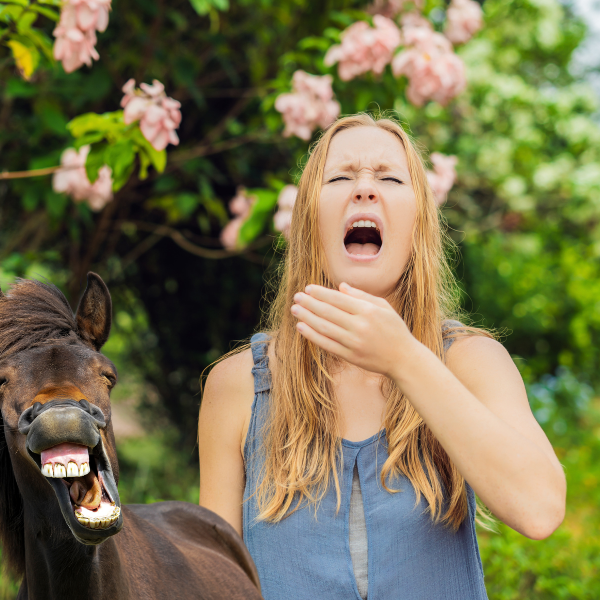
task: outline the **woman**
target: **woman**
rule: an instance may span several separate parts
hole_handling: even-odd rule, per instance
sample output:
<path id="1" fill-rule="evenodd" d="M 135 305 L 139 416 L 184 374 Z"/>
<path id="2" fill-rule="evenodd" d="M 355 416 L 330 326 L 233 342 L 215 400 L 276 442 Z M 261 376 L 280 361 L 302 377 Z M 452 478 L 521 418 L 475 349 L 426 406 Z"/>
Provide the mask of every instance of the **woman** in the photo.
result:
<path id="1" fill-rule="evenodd" d="M 265 599 L 348 599 L 459 600 L 487 598 L 474 527 L 476 493 L 495 516 L 527 537 L 540 540 L 551 534 L 564 519 L 566 486 L 564 475 L 550 444 L 531 413 L 521 377 L 504 347 L 484 333 L 449 320 L 456 295 L 444 258 L 438 214 L 422 162 L 405 132 L 394 121 L 361 115 L 338 119 L 317 142 L 301 177 L 278 294 L 269 311 L 268 334 L 255 334 L 248 349 L 225 359 L 212 370 L 206 383 L 199 425 L 201 483 L 199 503 L 227 519 L 243 537 L 257 566 Z"/>

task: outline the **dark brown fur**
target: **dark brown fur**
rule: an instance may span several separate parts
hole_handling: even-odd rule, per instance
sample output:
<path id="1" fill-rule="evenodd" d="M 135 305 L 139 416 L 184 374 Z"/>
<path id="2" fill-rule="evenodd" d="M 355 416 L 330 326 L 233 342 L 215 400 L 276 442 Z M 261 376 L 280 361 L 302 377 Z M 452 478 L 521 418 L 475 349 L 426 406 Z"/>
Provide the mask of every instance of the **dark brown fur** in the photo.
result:
<path id="1" fill-rule="evenodd" d="M 20 279 L 7 295 L 0 294 L 0 541 L 5 562 L 16 577 L 24 577 L 18 600 L 69 600 L 83 597 L 87 600 L 168 599 L 256 600 L 260 598 L 258 578 L 251 558 L 241 539 L 229 524 L 210 511 L 189 503 L 177 502 L 122 506 L 124 529 L 94 546 L 86 545 L 77 540 L 65 522 L 53 490 L 28 452 L 25 435 L 16 428 L 19 417 L 37 401 L 43 405 L 57 398 L 85 399 L 99 409 L 106 419 L 99 432 L 117 483 L 118 466 L 110 416 L 110 372 L 116 377 L 114 366 L 98 351 L 107 338 L 110 327 L 110 298 L 107 288 L 98 276 L 90 274 L 87 288 L 75 318 L 63 294 L 51 284 Z"/>

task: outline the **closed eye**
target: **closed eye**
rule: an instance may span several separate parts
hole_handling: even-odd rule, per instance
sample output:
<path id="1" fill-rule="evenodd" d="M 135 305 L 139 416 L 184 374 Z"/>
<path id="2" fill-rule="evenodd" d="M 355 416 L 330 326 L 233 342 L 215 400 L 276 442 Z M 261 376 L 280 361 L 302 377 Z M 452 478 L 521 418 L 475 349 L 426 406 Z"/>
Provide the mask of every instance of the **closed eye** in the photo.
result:
<path id="1" fill-rule="evenodd" d="M 330 183 L 342 180 L 350 180 L 350 178 L 348 177 L 342 176 L 338 176 L 340 177 L 336 177 L 328 181 L 330 182 L 327 183 Z"/>
<path id="2" fill-rule="evenodd" d="M 111 388 L 115 386 L 117 381 L 115 376 L 110 373 L 104 373 L 103 376 L 108 382 Z"/>
<path id="3" fill-rule="evenodd" d="M 387 180 L 396 182 L 397 183 L 402 184 L 404 183 L 400 180 L 393 177 L 387 177 L 382 179 L 382 180 L 387 181 Z"/>

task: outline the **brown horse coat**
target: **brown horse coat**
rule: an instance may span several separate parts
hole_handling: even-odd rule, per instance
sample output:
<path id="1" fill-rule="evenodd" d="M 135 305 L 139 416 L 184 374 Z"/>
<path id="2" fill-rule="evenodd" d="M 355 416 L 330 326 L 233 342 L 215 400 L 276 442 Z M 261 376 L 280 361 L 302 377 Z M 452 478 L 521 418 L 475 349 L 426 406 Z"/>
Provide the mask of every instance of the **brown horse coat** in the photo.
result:
<path id="1" fill-rule="evenodd" d="M 161 599 L 260 600 L 260 588 L 254 564 L 240 537 L 228 523 L 207 509 L 181 501 L 121 507 L 118 492 L 118 465 L 110 415 L 110 392 L 118 377 L 113 364 L 99 352 L 110 332 L 111 304 L 109 292 L 100 277 L 90 272 L 87 287 L 75 317 L 60 290 L 48 284 L 21 279 L 6 295 L 0 294 L 0 539 L 10 571 L 24 578 L 18 596 L 19 600 L 90 600 Z M 87 473 L 71 470 L 68 477 L 57 463 L 41 465 L 42 458 L 63 447 L 79 448 L 78 457 L 85 456 Z"/>

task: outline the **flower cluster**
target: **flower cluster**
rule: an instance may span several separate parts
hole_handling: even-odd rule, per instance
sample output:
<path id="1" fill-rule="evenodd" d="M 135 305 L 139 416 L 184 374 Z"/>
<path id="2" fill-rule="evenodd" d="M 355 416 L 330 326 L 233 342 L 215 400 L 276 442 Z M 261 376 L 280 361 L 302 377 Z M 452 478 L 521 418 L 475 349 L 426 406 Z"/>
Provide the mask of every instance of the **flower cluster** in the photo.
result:
<path id="1" fill-rule="evenodd" d="M 374 27 L 372 28 L 364 21 L 359 21 L 351 25 L 342 33 L 341 44 L 332 46 L 325 55 L 324 63 L 329 66 L 338 63 L 338 73 L 340 78 L 345 81 L 350 80 L 357 76 L 370 71 L 376 74 L 381 74 L 386 65 L 390 63 L 394 50 L 400 45 L 400 31 L 392 20 L 377 13 L 373 18 Z"/>
<path id="2" fill-rule="evenodd" d="M 274 216 L 274 226 L 276 230 L 281 232 L 286 238 L 289 236 L 289 231 L 291 223 L 293 208 L 297 197 L 298 189 L 295 185 L 286 185 L 281 191 L 278 198 L 278 210 Z"/>
<path id="3" fill-rule="evenodd" d="M 456 172 L 455 168 L 457 163 L 457 157 L 444 155 L 440 153 L 432 153 L 430 159 L 433 166 L 433 170 L 427 172 L 428 181 L 436 199 L 438 206 L 442 205 L 446 200 L 448 193 L 455 183 L 456 177 Z"/>
<path id="4" fill-rule="evenodd" d="M 482 28 L 483 24 L 482 11 L 481 6 L 473 0 L 452 0 L 448 8 L 446 16 L 446 24 L 444 30 L 446 37 L 454 44 L 462 44 L 470 40 L 473 35 Z"/>
<path id="5" fill-rule="evenodd" d="M 234 217 L 222 230 L 220 236 L 220 241 L 225 248 L 232 250 L 238 247 L 238 238 L 241 227 L 249 216 L 253 205 L 256 200 L 254 196 L 249 196 L 243 187 L 239 187 L 235 197 L 229 203 L 229 208 Z"/>
<path id="6" fill-rule="evenodd" d="M 68 73 L 73 72 L 84 64 L 90 67 L 92 59 L 98 60 L 99 56 L 95 48 L 97 40 L 96 31 L 103 32 L 107 27 L 109 18 L 108 14 L 111 7 L 111 0 L 66 0 L 62 8 L 59 23 L 52 33 L 56 38 L 53 51 L 54 59 L 62 61 L 64 70 Z"/>
<path id="7" fill-rule="evenodd" d="M 179 145 L 179 139 L 175 130 L 179 127 L 182 117 L 180 109 L 181 103 L 165 95 L 163 84 L 157 80 L 153 80 L 153 84 L 149 85 L 144 83 L 140 84 L 140 89 L 135 89 L 135 79 L 129 79 L 122 89 L 125 94 L 121 101 L 121 105 L 124 109 L 124 122 L 129 124 L 139 120 L 141 132 L 157 151 L 164 150 L 168 144 Z"/>
<path id="8" fill-rule="evenodd" d="M 53 177 L 53 191 L 69 194 L 77 202 L 86 201 L 92 210 L 99 211 L 113 199 L 111 169 L 106 164 L 100 169 L 97 180 L 92 184 L 89 180 L 84 166 L 91 146 L 87 145 L 80 148 L 79 152 L 72 148 L 66 149 L 61 156 L 61 169 L 56 172 Z"/>
<path id="9" fill-rule="evenodd" d="M 288 137 L 294 135 L 305 140 L 309 140 L 315 127 L 319 126 L 324 128 L 330 125 L 337 117 L 340 111 L 339 103 L 333 99 L 332 76 L 315 76 L 299 70 L 294 73 L 292 81 L 293 92 L 279 95 L 276 100 L 275 107 L 282 114 L 285 125 L 284 136 Z"/>
<path id="10" fill-rule="evenodd" d="M 434 31 L 428 21 L 424 18 L 408 14 L 409 19 L 404 19 L 402 33 L 403 43 L 407 48 L 395 56 L 392 62 L 392 70 L 395 76 L 405 75 L 409 79 L 409 84 L 406 94 L 410 102 L 417 106 L 422 106 L 427 100 L 433 100 L 445 105 L 466 88 L 466 80 L 464 62 L 454 53 L 452 45 L 445 36 Z"/>

